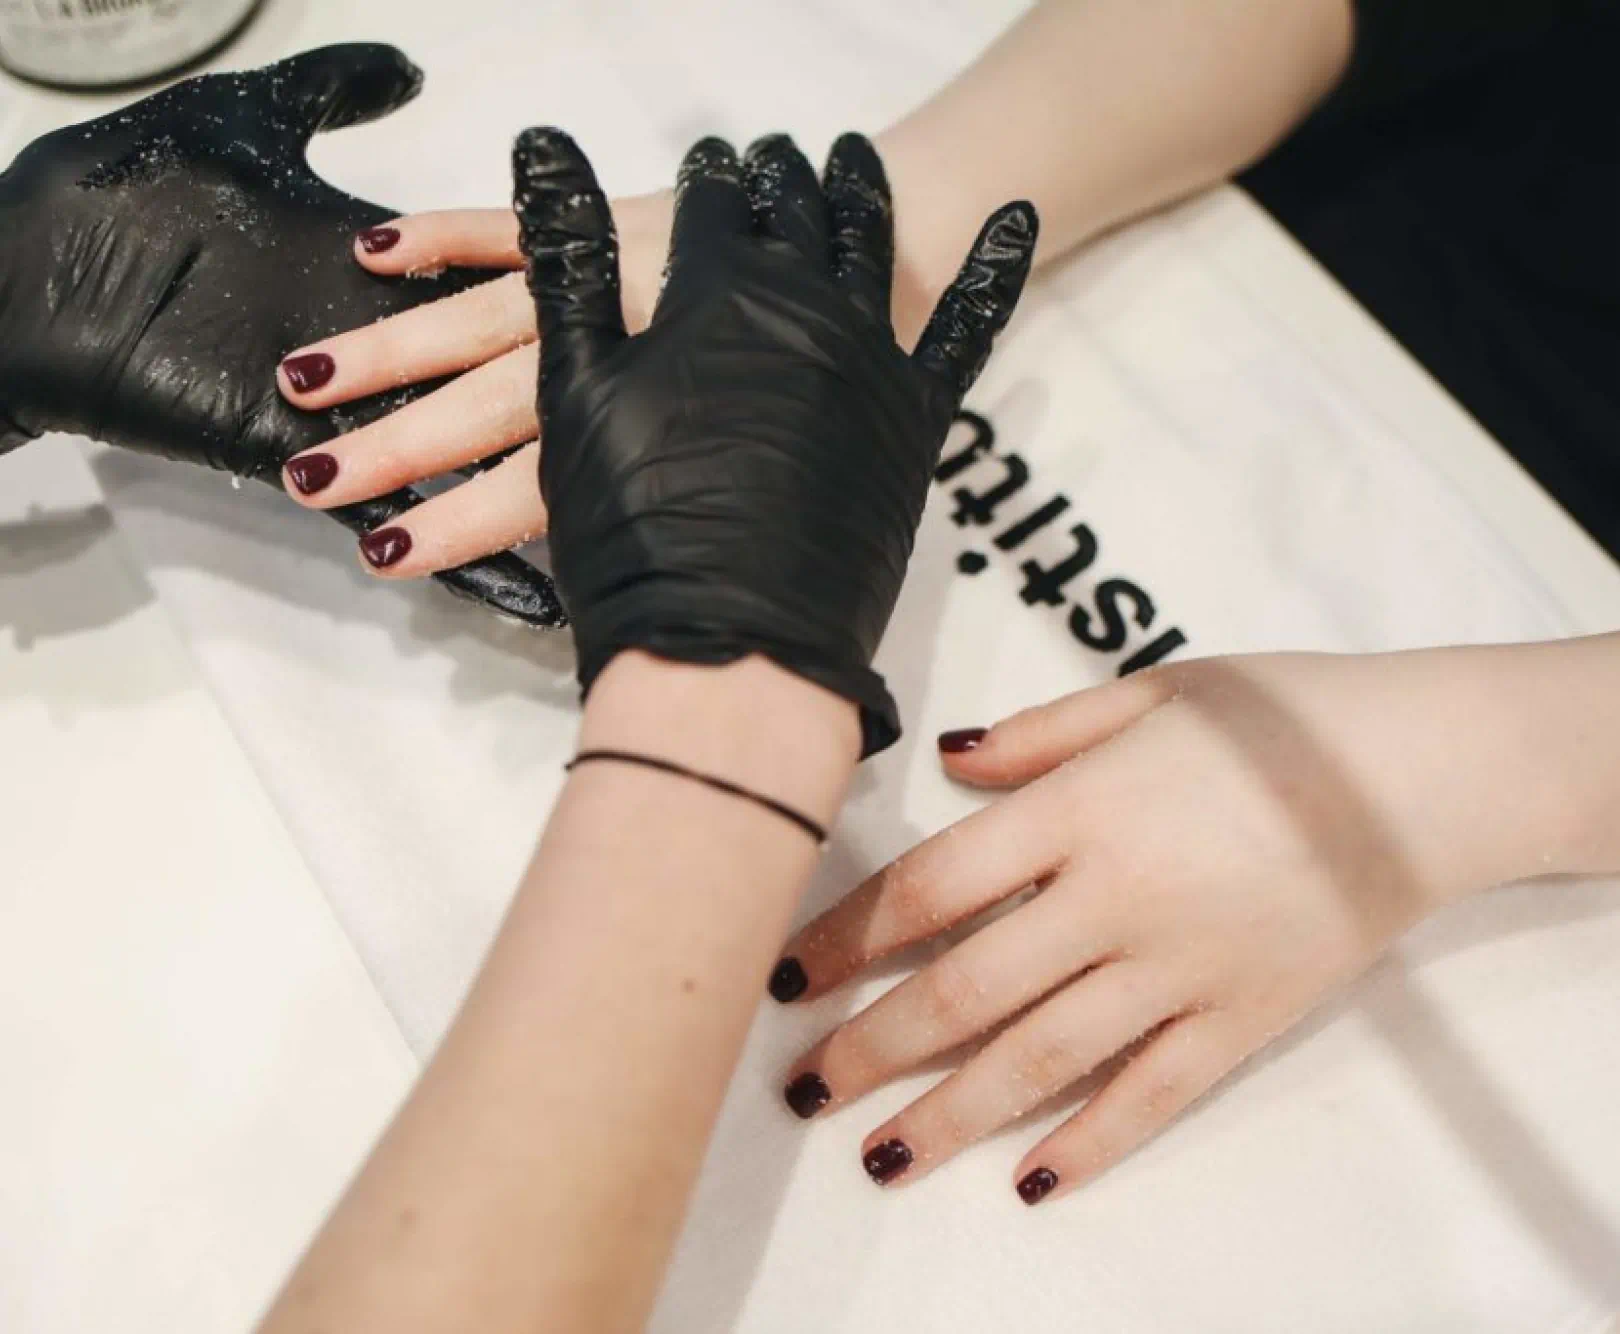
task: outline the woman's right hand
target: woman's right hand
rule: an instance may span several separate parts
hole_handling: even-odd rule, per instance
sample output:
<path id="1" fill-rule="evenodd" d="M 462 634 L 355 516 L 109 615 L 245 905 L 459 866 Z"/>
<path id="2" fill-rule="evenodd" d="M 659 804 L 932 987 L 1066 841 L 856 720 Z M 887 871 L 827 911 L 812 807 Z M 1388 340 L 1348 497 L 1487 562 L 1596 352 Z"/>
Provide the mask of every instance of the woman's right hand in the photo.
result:
<path id="1" fill-rule="evenodd" d="M 359 234 L 354 243 L 356 260 L 374 274 L 390 277 L 432 275 L 454 268 L 511 271 L 469 291 L 299 349 L 283 362 L 278 378 L 283 396 L 301 408 L 325 408 L 394 388 L 452 376 L 450 382 L 406 407 L 290 461 L 284 473 L 287 493 L 311 508 L 330 509 L 458 470 L 488 470 L 411 508 L 368 536 L 361 547 L 373 572 L 401 579 L 422 576 L 515 546 L 548 530 L 538 484 L 539 427 L 535 398 L 539 356 L 534 305 L 525 284 L 516 217 L 509 208 L 434 212 L 399 218 Z M 611 207 L 620 240 L 624 322 L 631 333 L 645 329 L 656 301 L 669 240 L 673 196 L 667 190 L 615 201 Z"/>
<path id="2" fill-rule="evenodd" d="M 516 207 L 540 332 L 541 489 L 551 511 L 554 578 L 571 619 L 584 689 L 619 652 L 639 649 L 669 660 L 716 665 L 759 655 L 859 706 L 867 754 L 899 735 L 895 705 L 871 663 L 897 599 L 938 455 L 951 421 L 1018 300 L 1032 263 L 1037 223 L 1031 204 L 1009 203 L 990 216 L 910 356 L 896 342 L 890 316 L 894 244 L 889 187 L 873 145 L 853 133 L 834 144 L 821 180 L 786 135 L 759 140 L 742 162 L 722 140 L 704 139 L 683 160 L 675 198 L 667 279 L 646 331 L 631 337 L 625 325 L 613 212 L 579 147 L 558 130 L 534 130 L 520 138 L 515 155 Z"/>

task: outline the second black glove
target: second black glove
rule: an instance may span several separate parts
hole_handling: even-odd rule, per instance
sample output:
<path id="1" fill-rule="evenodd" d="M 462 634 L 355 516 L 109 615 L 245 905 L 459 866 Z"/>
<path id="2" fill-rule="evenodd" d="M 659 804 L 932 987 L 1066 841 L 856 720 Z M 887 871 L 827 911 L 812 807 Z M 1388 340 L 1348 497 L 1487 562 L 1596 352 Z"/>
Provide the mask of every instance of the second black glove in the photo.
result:
<path id="1" fill-rule="evenodd" d="M 667 280 L 648 330 L 632 339 L 623 326 L 611 211 L 585 157 L 560 131 L 529 131 L 516 149 L 517 206 L 541 335 L 542 490 L 550 513 L 553 569 L 573 626 L 585 690 L 616 653 L 632 647 L 687 662 L 722 663 L 756 652 L 858 704 L 867 755 L 899 736 L 897 706 L 871 664 L 899 593 L 937 458 L 956 409 L 1015 305 L 1032 263 L 1037 220 L 1030 204 L 1010 204 L 991 217 L 911 357 L 897 347 L 889 321 L 893 241 L 889 191 L 879 159 L 867 139 L 847 134 L 832 149 L 823 181 L 784 135 L 759 141 L 740 164 L 729 145 L 710 138 L 693 147 L 680 169 Z"/>

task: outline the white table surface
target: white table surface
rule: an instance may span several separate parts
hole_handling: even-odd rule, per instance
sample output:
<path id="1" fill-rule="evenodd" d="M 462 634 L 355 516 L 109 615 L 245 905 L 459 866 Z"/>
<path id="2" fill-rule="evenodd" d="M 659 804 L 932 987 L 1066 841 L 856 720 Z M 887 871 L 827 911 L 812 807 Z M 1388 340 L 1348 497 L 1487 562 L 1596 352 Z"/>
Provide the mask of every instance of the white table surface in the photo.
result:
<path id="1" fill-rule="evenodd" d="M 0 1329 L 240 1329 L 263 1302 L 441 1031 L 494 924 L 555 785 L 571 721 L 567 655 L 490 626 L 430 589 L 371 588 L 321 522 L 216 479 L 59 441 L 0 460 L 0 836 L 9 870 L 0 890 Z M 1426 935 L 1263 1068 L 1045 1230 L 998 1243 L 993 1228 L 1024 1221 L 974 1196 L 1000 1190 L 1016 1144 L 989 1145 L 899 1204 L 870 1202 L 847 1159 L 868 1118 L 802 1131 L 769 1118 L 769 1070 L 842 1009 L 758 1027 L 722 1132 L 749 1143 L 738 1164 L 712 1163 L 657 1323 L 666 1330 L 983 1329 L 972 1292 L 1007 1288 L 1008 1328 L 1219 1329 L 1605 1329 L 1614 1313 L 1620 1177 L 1614 1152 L 1616 895 L 1586 884 L 1548 907 L 1544 891 L 1512 891 Z M 429 69 L 428 92 L 392 123 L 335 137 L 313 156 L 345 186 L 410 208 L 498 200 L 510 133 L 531 120 L 565 123 L 595 152 L 611 190 L 655 185 L 695 134 L 792 127 L 818 148 L 848 121 L 873 129 L 962 64 L 1019 6 L 924 0 L 884 7 L 733 3 L 660 10 L 634 6 L 274 0 L 228 63 L 251 64 L 325 40 L 395 39 Z M 1460 528 L 1488 535 L 1505 601 L 1442 615 L 1449 573 L 1396 625 L 1294 616 L 1193 637 L 1198 651 L 1262 646 L 1267 634 L 1355 649 L 1454 638 L 1585 632 L 1620 625 L 1620 570 L 1244 196 L 1227 189 L 1124 236 L 1056 277 L 1015 338 L 1066 372 L 1043 380 L 1048 419 L 1110 420 L 1086 359 L 1165 336 L 1164 321 L 1242 317 L 1245 338 L 1289 343 L 1365 439 L 1404 452 Z M 966 807 L 905 746 L 866 781 L 824 888 Z M 999 686 L 990 667 L 886 648 L 916 736 L 960 719 L 963 699 L 1003 708 L 1067 679 Z M 105 104 L 0 84 L 0 150 Z M 974 624 L 924 574 L 896 625 L 948 646 Z M 996 412 L 1023 423 L 1030 381 L 1011 354 L 983 391 Z M 1178 559 L 1155 549 L 1147 516 L 1117 547 L 1172 587 Z M 1446 1210 L 1471 1218 L 1501 1206 L 1511 1225 L 1448 1252 Z M 1308 1291 L 1369 1276 L 1389 1286 L 1386 1305 L 1361 1292 L 1323 1309 Z M 1085 475 L 1129 512 L 1115 447 Z M 1372 1180 L 1391 1204 L 1370 1241 L 1367 1207 L 1336 1209 Z M 1360 574 L 1369 607 L 1385 606 L 1375 530 Z M 1236 1239 L 1216 1185 L 1253 1181 Z M 966 1277 L 938 1228 L 960 1233 L 981 1267 Z M 1064 303 L 1082 303 L 1107 337 L 1087 344 Z M 433 754 L 424 780 L 400 786 L 407 755 Z M 1267 1246 L 1291 1266 L 1257 1288 Z M 1060 468 L 1045 425 L 1028 455 Z M 1411 1250 L 1429 1249 L 1430 1304 Z"/>

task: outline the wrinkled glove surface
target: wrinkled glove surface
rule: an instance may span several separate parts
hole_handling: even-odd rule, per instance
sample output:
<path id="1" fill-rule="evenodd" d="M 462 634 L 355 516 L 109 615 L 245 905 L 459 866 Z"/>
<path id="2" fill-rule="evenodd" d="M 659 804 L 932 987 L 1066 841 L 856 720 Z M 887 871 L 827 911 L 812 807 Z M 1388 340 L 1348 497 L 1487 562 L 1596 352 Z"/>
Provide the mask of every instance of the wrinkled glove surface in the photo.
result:
<path id="1" fill-rule="evenodd" d="M 526 132 L 515 152 L 516 202 L 541 334 L 542 491 L 550 513 L 553 567 L 574 631 L 584 689 L 618 651 L 637 647 L 680 662 L 723 663 L 757 652 L 855 702 L 861 710 L 865 754 L 881 749 L 900 735 L 896 705 L 871 664 L 900 591 L 934 467 L 954 414 L 1015 305 L 1032 263 L 1037 220 L 1030 204 L 1008 204 L 988 221 L 912 356 L 900 350 L 891 329 L 892 209 L 882 165 L 867 139 L 847 134 L 834 145 L 822 180 L 785 135 L 760 140 L 741 162 L 721 140 L 702 140 L 680 168 L 667 280 L 647 331 L 629 338 L 623 325 L 612 213 L 586 158 L 561 131 Z"/>

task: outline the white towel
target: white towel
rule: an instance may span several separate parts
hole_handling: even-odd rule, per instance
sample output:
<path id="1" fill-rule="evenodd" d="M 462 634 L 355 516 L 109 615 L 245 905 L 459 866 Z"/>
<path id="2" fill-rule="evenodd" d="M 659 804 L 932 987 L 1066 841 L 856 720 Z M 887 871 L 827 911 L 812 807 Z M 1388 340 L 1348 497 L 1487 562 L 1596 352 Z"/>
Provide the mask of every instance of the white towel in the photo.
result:
<path id="1" fill-rule="evenodd" d="M 1601 883 L 1498 892 L 1423 929 L 1364 981 L 1147 1150 L 1071 1200 L 1028 1212 L 1009 1190 L 1011 1168 L 1048 1119 L 993 1138 L 915 1188 L 880 1196 L 857 1163 L 862 1134 L 927 1085 L 919 1076 L 808 1128 L 780 1106 L 780 1074 L 795 1054 L 894 975 L 801 1009 L 761 1010 L 654 1325 L 663 1334 L 936 1331 L 1582 1331 L 1603 1329 L 1620 1306 L 1620 1158 L 1611 1129 L 1620 1100 L 1620 896 Z M 1125 659 L 1176 630 L 1180 655 L 1291 647 L 1361 651 L 1422 644 L 1543 638 L 1591 628 L 1593 618 L 1461 489 L 1398 410 L 1421 376 L 1370 398 L 1350 367 L 1324 358 L 1255 293 L 1268 275 L 1231 265 L 1256 249 L 1296 278 L 1304 261 L 1236 192 L 1221 192 L 1096 247 L 1039 284 L 972 400 L 996 433 L 992 450 L 935 490 L 900 608 L 880 656 L 909 730 L 900 746 L 866 767 L 805 912 L 817 910 L 881 862 L 977 804 L 941 780 L 928 738 L 1112 676 Z M 503 627 L 430 587 L 381 586 L 358 570 L 351 542 L 331 522 L 219 477 L 97 450 L 91 461 L 110 505 L 380 993 L 419 1057 L 429 1052 L 473 973 L 558 787 L 577 717 L 567 643 Z M 510 135 L 527 122 L 560 122 L 578 135 L 616 192 L 660 185 L 696 135 L 791 128 L 814 156 L 844 127 L 878 128 L 968 59 L 1019 7 L 920 0 L 905 4 L 522 5 L 395 3 L 385 30 L 429 69 L 425 97 L 393 122 L 321 140 L 314 159 L 346 186 L 410 208 L 502 200 Z M 1061 609 L 1025 605 L 1021 562 L 1054 565 L 1076 551 L 1084 522 L 1098 554 L 1060 593 L 1092 605 L 1104 580 L 1129 580 L 1146 621 L 1109 652 L 1076 641 Z M 379 29 L 322 6 L 289 7 L 254 38 L 262 54 Z M 983 527 L 955 523 L 957 487 L 979 496 L 1021 471 L 1029 475 Z M 1011 551 L 994 538 L 1062 495 L 1069 507 Z M 1433 411 L 1469 452 L 1492 448 L 1443 404 Z M 1391 356 L 1356 316 L 1342 316 L 1349 347 Z"/>

